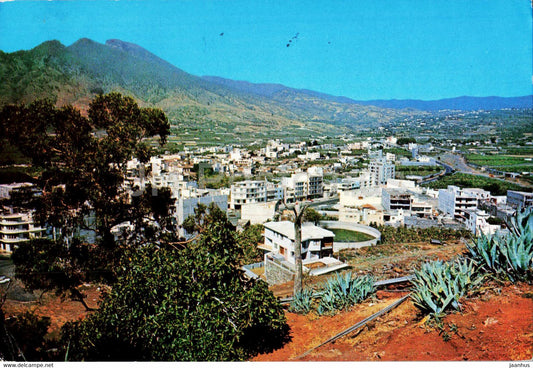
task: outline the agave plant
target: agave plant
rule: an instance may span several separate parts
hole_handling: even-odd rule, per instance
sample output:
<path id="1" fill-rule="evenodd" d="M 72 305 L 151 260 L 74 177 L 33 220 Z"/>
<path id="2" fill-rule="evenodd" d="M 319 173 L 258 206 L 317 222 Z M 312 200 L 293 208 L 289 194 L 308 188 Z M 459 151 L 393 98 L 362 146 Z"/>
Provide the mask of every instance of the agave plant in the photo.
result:
<path id="1" fill-rule="evenodd" d="M 518 279 L 528 279 L 533 267 L 533 209 L 530 208 L 527 210 L 519 212 L 507 223 L 511 233 L 507 235 L 482 235 L 473 242 L 467 245 L 471 258 L 480 263 L 486 270 L 514 281 Z"/>
<path id="2" fill-rule="evenodd" d="M 322 290 L 319 295 L 320 302 L 316 311 L 321 314 L 333 313 L 338 310 L 346 309 L 355 304 L 360 302 L 368 297 L 372 293 L 374 292 L 374 282 L 373 278 L 369 276 L 353 277 L 352 273 L 350 272 L 343 274 L 337 273 L 335 276 L 327 280 Z"/>
<path id="3" fill-rule="evenodd" d="M 293 299 L 289 307 L 289 311 L 294 313 L 305 314 L 309 313 L 311 309 L 313 304 L 314 294 L 312 289 L 305 288 L 300 292 L 295 294 Z"/>
<path id="4" fill-rule="evenodd" d="M 422 264 L 420 270 L 415 270 L 415 278 L 411 281 L 413 285 L 413 290 L 411 297 L 417 307 L 426 312 L 438 317 L 442 316 L 446 310 L 452 308 L 458 310 L 460 309 L 459 299 L 465 295 L 467 291 L 471 290 L 482 282 L 484 275 L 477 275 L 475 263 L 471 260 L 464 259 L 452 262 L 435 261 Z"/>

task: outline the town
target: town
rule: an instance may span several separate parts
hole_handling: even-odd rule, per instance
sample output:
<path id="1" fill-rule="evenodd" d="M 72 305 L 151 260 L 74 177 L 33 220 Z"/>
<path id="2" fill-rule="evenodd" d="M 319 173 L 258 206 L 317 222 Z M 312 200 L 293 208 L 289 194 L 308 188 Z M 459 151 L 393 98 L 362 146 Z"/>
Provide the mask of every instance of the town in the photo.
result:
<path id="1" fill-rule="evenodd" d="M 452 2 L 398 1 L 156 1 L 0 1 L 0 341 L 0 359 L 7 366 L 52 366 L 58 362 L 194 362 L 385 361 L 510 361 L 530 361 L 533 351 L 533 126 L 531 4 L 520 0 Z"/>
<path id="2" fill-rule="evenodd" d="M 489 235 L 506 232 L 505 221 L 517 210 L 529 207 L 533 204 L 533 194 L 530 187 L 522 187 L 510 182 L 514 189 L 498 194 L 481 188 L 450 185 L 440 190 L 426 185 L 451 174 L 456 169 L 438 159 L 444 155 L 462 158 L 457 149 L 447 150 L 429 143 L 419 144 L 390 136 L 382 139 L 345 140 L 344 144 L 321 143 L 317 140 L 295 143 L 285 143 L 279 139 L 270 140 L 262 147 L 254 141 L 253 149 L 235 145 L 200 147 L 184 147 L 183 152 L 153 156 L 146 165 L 135 159 L 128 161 L 126 177 L 123 186 L 130 197 L 143 192 L 148 184 L 155 191 L 170 187 L 174 204 L 173 216 L 181 237 L 192 238 L 182 226 L 184 221 L 193 214 L 199 204 L 207 206 L 213 203 L 227 214 L 235 226 L 242 228 L 246 223 L 264 225 L 264 240 L 258 246 L 265 254 L 264 260 L 281 259 L 288 262 L 290 269 L 294 264 L 294 229 L 273 220 L 277 217 L 276 204 L 306 202 L 321 215 L 322 219 L 352 230 L 369 234 L 371 241 L 355 242 L 351 246 L 358 247 L 376 244 L 380 239 L 380 233 L 374 228 L 381 226 L 422 228 L 439 227 L 454 229 L 467 229 L 474 236 L 482 234 Z M 36 237 L 46 236 L 54 231 L 34 224 L 31 213 L 3 206 L 0 224 L 0 249 L 9 255 L 17 243 Z M 335 234 L 320 227 L 318 223 L 303 228 L 302 237 L 307 240 L 302 250 L 306 265 L 331 255 L 347 245 L 333 241 Z M 0 184 L 0 198 L 9 198 L 12 191 L 23 189 L 38 192 L 39 188 L 29 183 Z M 283 279 L 264 277 L 272 283 L 290 280 L 294 269 Z M 329 272 L 339 269 L 338 262 L 330 262 L 326 268 Z M 114 228 L 116 234 L 133 224 L 123 223 Z M 508 179 L 530 175 L 527 171 L 508 175 Z"/>

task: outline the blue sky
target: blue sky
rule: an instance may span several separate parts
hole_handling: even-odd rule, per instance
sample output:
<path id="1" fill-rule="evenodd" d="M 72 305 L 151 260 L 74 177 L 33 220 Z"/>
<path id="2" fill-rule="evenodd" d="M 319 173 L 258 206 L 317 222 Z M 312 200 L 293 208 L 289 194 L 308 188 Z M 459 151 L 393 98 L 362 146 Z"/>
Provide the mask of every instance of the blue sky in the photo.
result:
<path id="1" fill-rule="evenodd" d="M 212 75 L 259 83 L 276 83 L 364 100 L 373 99 L 412 98 L 425 100 L 461 96 L 518 96 L 532 94 L 532 12 L 529 0 L 262 0 L 219 0 L 135 1 L 131 0 L 53 1 L 0 1 L 0 50 L 7 52 L 30 49 L 47 40 L 56 39 L 68 46 L 83 36 L 102 43 L 113 38 L 137 44 L 189 73 L 197 75 Z"/>

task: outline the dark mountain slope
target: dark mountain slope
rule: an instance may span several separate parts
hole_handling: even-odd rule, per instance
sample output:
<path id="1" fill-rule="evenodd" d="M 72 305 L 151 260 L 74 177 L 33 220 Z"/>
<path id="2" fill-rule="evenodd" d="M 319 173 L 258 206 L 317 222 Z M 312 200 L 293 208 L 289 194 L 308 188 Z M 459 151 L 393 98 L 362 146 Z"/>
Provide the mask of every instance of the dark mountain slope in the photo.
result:
<path id="1" fill-rule="evenodd" d="M 239 130 L 254 132 L 266 130 L 309 129 L 318 132 L 336 133 L 350 127 L 372 125 L 406 116 L 407 112 L 358 105 L 348 100 L 312 92 L 288 88 L 281 85 L 265 85 L 259 90 L 251 83 L 249 88 L 237 88 L 227 83 L 191 75 L 165 61 L 139 46 L 118 40 L 108 40 L 105 45 L 87 39 L 81 39 L 67 48 L 56 41 L 47 42 L 33 49 L 10 54 L 0 53 L 0 76 L 4 82 L 0 91 L 0 104 L 16 102 L 29 102 L 38 98 L 51 98 L 59 104 L 73 104 L 84 109 L 95 94 L 115 91 L 134 96 L 141 104 L 161 107 L 174 123 L 192 127 L 211 126 L 215 135 L 217 125 L 224 124 L 227 132 Z"/>

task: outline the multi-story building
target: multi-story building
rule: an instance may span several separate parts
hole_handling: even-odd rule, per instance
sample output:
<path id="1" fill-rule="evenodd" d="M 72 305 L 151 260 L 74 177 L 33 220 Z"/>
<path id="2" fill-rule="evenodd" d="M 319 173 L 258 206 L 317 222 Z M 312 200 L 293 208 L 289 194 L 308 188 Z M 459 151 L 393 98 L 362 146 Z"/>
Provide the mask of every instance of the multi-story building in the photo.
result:
<path id="1" fill-rule="evenodd" d="M 262 181 L 247 180 L 245 181 L 239 182 L 232 185 L 230 191 L 230 198 L 229 205 L 230 209 L 240 210 L 243 205 L 248 204 L 268 202 L 283 199 L 283 188 L 273 183 Z"/>
<path id="2" fill-rule="evenodd" d="M 11 184 L 0 184 L 0 199 L 5 198 L 10 198 L 12 190 L 13 191 L 15 191 L 20 190 L 24 188 L 36 189 L 35 185 L 31 183 L 13 183 Z"/>
<path id="3" fill-rule="evenodd" d="M 382 193 L 382 205 L 385 210 L 396 210 L 400 209 L 410 211 L 411 209 L 412 195 L 404 190 L 387 188 L 383 188 Z"/>
<path id="4" fill-rule="evenodd" d="M 290 178 L 283 178 L 281 183 L 285 191 L 284 195 L 286 202 L 290 203 L 306 199 L 322 197 L 324 193 L 323 172 L 322 168 L 316 167 L 311 167 L 305 172 L 292 174 Z"/>
<path id="5" fill-rule="evenodd" d="M 45 235 L 45 229 L 34 224 L 32 214 L 31 212 L 19 213 L 14 213 L 8 210 L 7 209 L 4 213 L 0 214 L 0 252 L 11 253 L 13 250 L 19 243 L 27 241 L 33 238 L 44 237 Z"/>
<path id="6" fill-rule="evenodd" d="M 271 249 L 273 253 L 280 254 L 289 262 L 295 263 L 295 237 L 294 224 L 289 221 L 282 221 L 278 222 L 269 222 L 264 224 L 265 231 L 264 240 L 265 249 Z M 330 256 L 333 252 L 333 239 L 335 234 L 330 231 L 306 222 L 302 227 L 301 234 L 302 232 L 302 247 L 301 252 L 303 260 L 324 258 Z"/>
<path id="7" fill-rule="evenodd" d="M 443 212 L 459 220 L 465 221 L 466 219 L 465 211 L 477 208 L 478 200 L 475 194 L 470 192 L 465 191 L 456 186 L 448 186 L 448 189 L 439 189 L 438 204 L 438 209 Z"/>
<path id="8" fill-rule="evenodd" d="M 502 230 L 501 225 L 497 224 L 490 224 L 489 219 L 492 216 L 484 211 L 477 209 L 474 209 L 465 211 L 465 224 L 468 229 L 476 236 L 481 234 L 490 235 Z"/>
<path id="9" fill-rule="evenodd" d="M 429 198 L 413 191 L 402 188 L 383 188 L 382 193 L 382 202 L 383 208 L 387 211 L 402 210 L 407 211 L 406 215 L 413 215 L 419 217 L 429 217 L 433 215 L 433 209 L 434 207 L 430 202 Z"/>
<path id="10" fill-rule="evenodd" d="M 316 167 L 309 168 L 307 173 L 308 175 L 308 198 L 315 198 L 323 196 L 323 172 L 322 168 Z"/>
<path id="11" fill-rule="evenodd" d="M 372 186 L 378 186 L 382 184 L 386 184 L 387 180 L 395 178 L 395 165 L 382 157 L 379 157 L 372 160 L 369 164 L 368 168 L 370 176 L 370 182 Z"/>
<path id="12" fill-rule="evenodd" d="M 533 206 L 533 193 L 523 192 L 519 191 L 507 190 L 507 204 L 513 208 L 518 209 L 522 209 Z"/>

